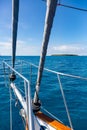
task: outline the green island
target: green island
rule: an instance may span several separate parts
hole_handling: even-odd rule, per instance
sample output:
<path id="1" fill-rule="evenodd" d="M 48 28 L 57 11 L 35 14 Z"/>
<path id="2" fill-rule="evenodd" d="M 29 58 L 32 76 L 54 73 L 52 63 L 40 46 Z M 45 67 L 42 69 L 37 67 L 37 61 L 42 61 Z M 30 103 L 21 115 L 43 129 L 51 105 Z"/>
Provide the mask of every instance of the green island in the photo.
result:
<path id="1" fill-rule="evenodd" d="M 53 54 L 50 56 L 79 56 L 76 54 Z"/>

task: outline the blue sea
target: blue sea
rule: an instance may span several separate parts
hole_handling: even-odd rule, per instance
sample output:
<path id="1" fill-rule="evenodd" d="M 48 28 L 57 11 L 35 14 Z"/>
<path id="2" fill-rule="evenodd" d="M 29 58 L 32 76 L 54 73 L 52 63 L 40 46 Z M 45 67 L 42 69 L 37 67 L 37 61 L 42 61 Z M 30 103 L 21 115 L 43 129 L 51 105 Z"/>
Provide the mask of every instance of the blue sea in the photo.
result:
<path id="1" fill-rule="evenodd" d="M 60 76 L 61 81 L 65 95 L 65 96 L 70 114 L 74 130 L 87 130 L 87 80 L 82 80 L 74 78 L 62 76 Z M 42 106 L 54 115 L 61 120 L 64 124 L 69 125 L 69 124 L 62 97 L 60 90 L 58 79 L 57 75 L 47 72 L 44 71 L 42 79 L 40 88 L 39 97 L 41 101 Z M 87 56 L 48 56 L 46 57 L 45 68 L 47 68 L 56 71 L 68 74 L 71 74 L 84 77 L 86 78 L 87 76 Z M 10 108 L 9 103 L 10 105 L 9 87 L 6 87 L 5 82 L 4 73 L 3 69 L 2 60 L 7 59 L 11 59 L 11 57 L 1 56 L 0 59 L 0 130 L 10 130 Z M 24 128 L 21 117 L 20 116 L 18 107 L 15 107 L 15 98 L 13 92 L 12 94 L 12 99 L 13 97 L 12 106 L 12 122 L 13 130 L 24 130 Z M 39 56 L 20 56 L 15 59 L 17 60 L 23 60 L 34 63 L 34 64 L 38 65 L 39 63 Z M 33 98 L 36 83 L 37 75 L 37 68 L 36 70 L 33 66 L 32 69 L 32 75 L 30 85 L 31 83 L 31 94 Z M 27 70 L 25 65 L 24 65 L 22 70 L 19 69 L 21 65 L 19 63 L 18 68 L 16 66 L 17 71 L 22 71 L 22 73 L 26 78 L 30 79 L 30 68 L 28 69 Z M 23 88 L 20 85 L 21 89 Z M 19 80 L 16 81 L 19 82 Z"/>

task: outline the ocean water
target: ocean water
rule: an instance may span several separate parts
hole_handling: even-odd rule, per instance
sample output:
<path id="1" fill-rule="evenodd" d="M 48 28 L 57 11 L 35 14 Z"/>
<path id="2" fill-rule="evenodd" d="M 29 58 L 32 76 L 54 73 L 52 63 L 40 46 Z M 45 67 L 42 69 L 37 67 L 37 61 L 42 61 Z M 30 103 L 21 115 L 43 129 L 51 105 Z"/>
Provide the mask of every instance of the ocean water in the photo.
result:
<path id="1" fill-rule="evenodd" d="M 61 81 L 65 95 L 67 103 L 71 118 L 74 130 L 87 130 L 87 81 L 73 78 L 70 77 L 60 76 Z M 59 86 L 58 78 L 57 75 L 53 74 L 49 72 L 44 71 L 41 83 L 39 97 L 41 101 L 42 106 L 47 109 L 47 110 L 53 114 L 63 122 L 65 123 L 63 124 L 69 125 L 64 105 Z M 55 71 L 58 71 L 64 73 L 76 75 L 84 77 L 87 77 L 87 57 L 85 56 L 49 56 L 47 57 L 46 58 L 45 67 Z M 9 87 L 6 87 L 5 85 L 5 81 L 3 68 L 2 61 L 4 59 L 11 59 L 11 57 L 0 57 L 0 130 L 10 130 L 10 110 L 9 103 L 10 105 L 9 91 Z M 15 100 L 13 92 L 12 94 L 12 99 L 13 97 L 12 106 L 12 118 L 13 130 L 24 130 L 24 126 L 23 125 L 22 120 L 19 114 L 19 110 L 18 107 L 15 107 Z M 23 56 L 15 58 L 18 60 L 23 60 L 34 63 L 34 64 L 38 65 L 39 63 L 39 56 Z M 33 97 L 35 89 L 37 74 L 37 69 L 36 69 L 32 67 L 31 89 L 32 97 Z M 19 71 L 22 71 L 23 74 L 26 78 L 30 79 L 29 72 L 30 68 L 28 69 L 27 70 L 25 65 L 24 65 L 22 70 L 20 68 L 21 65 L 17 65 L 19 66 L 15 68 Z M 17 80 L 17 84 L 19 81 L 20 80 Z"/>

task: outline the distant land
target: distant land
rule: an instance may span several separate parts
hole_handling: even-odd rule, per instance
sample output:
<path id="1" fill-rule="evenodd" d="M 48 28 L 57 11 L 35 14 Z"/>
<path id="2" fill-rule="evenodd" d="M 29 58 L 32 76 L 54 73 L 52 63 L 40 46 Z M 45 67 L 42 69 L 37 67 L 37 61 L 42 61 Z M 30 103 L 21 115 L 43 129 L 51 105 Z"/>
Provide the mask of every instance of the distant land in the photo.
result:
<path id="1" fill-rule="evenodd" d="M 78 56 L 80 55 L 74 54 L 53 54 L 50 56 Z"/>

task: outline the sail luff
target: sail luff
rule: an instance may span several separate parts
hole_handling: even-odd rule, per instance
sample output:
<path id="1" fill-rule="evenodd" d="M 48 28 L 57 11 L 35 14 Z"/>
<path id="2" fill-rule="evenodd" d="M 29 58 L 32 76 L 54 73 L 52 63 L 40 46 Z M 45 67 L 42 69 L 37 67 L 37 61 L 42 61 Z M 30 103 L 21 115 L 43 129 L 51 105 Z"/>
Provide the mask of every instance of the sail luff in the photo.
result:
<path id="1" fill-rule="evenodd" d="M 43 72 L 44 65 L 45 63 L 45 59 L 47 51 L 47 49 L 49 41 L 50 36 L 53 23 L 54 18 L 57 5 L 57 1 L 59 0 L 47 0 L 47 8 L 45 20 L 44 32 L 43 36 L 42 47 L 42 52 L 41 53 L 39 66 L 37 79 L 36 90 L 34 97 L 34 102 L 35 104 L 38 100 L 38 96 L 40 85 Z"/>
<path id="2" fill-rule="evenodd" d="M 13 8 L 12 13 L 12 65 L 13 69 L 15 65 L 15 60 L 16 50 L 16 46 L 17 36 L 18 22 L 19 6 L 19 0 L 13 0 L 12 3 L 12 10 Z"/>

